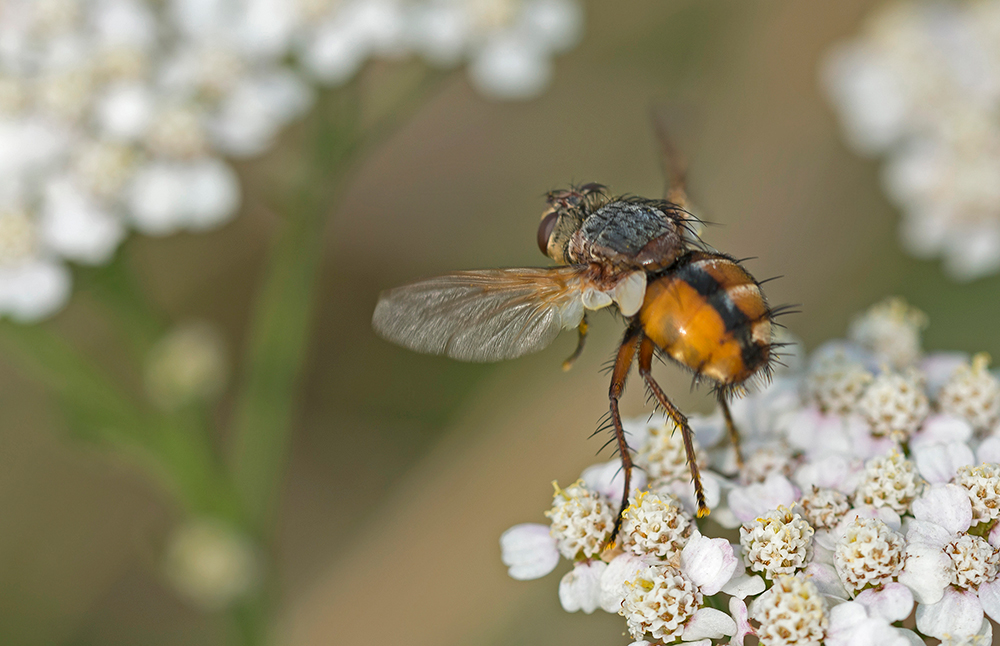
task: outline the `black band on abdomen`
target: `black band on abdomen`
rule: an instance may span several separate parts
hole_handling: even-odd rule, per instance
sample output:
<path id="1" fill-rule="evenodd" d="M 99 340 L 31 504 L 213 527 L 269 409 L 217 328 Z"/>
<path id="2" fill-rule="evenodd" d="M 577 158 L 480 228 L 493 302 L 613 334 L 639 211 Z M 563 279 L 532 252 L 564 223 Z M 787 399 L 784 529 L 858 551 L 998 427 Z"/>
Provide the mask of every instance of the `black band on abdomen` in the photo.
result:
<path id="1" fill-rule="evenodd" d="M 725 287 L 701 266 L 702 260 L 697 260 L 676 269 L 674 275 L 677 279 L 682 280 L 692 287 L 698 294 L 705 298 L 706 303 L 717 312 L 726 329 L 740 345 L 741 357 L 745 367 L 752 370 L 762 364 L 766 359 L 766 348 L 752 338 L 752 325 L 757 321 L 751 321 L 743 311 L 738 308 Z"/>

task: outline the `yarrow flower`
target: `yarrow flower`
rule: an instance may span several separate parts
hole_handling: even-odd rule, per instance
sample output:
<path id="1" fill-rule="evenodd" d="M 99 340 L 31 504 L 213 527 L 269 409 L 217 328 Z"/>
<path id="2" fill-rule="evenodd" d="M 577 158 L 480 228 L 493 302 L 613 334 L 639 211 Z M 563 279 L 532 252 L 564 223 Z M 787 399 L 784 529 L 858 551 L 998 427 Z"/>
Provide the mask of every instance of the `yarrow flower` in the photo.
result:
<path id="1" fill-rule="evenodd" d="M 837 354 L 819 363 L 809 376 L 808 389 L 814 400 L 822 411 L 840 414 L 846 414 L 854 411 L 865 390 L 875 377 L 861 363 L 851 360 L 842 354 Z"/>
<path id="2" fill-rule="evenodd" d="M 911 366 L 917 361 L 921 353 L 921 332 L 927 325 L 927 318 L 924 313 L 910 306 L 902 298 L 889 298 L 873 306 L 861 315 L 854 318 L 849 327 L 848 338 L 853 342 L 872 353 L 879 364 L 886 364 L 896 370 Z"/>
<path id="3" fill-rule="evenodd" d="M 920 632 L 948 643 L 976 643 L 992 630 L 985 617 L 1000 619 L 1000 438 L 974 429 L 988 399 L 983 362 L 950 353 L 924 355 L 918 339 L 924 316 L 898 300 L 890 300 L 855 318 L 876 331 L 852 332 L 852 340 L 834 340 L 818 348 L 800 370 L 783 373 L 774 383 L 733 403 L 733 416 L 754 467 L 739 470 L 726 443 L 722 414 L 696 419 L 704 469 L 721 485 L 721 496 L 707 520 L 697 518 L 664 481 L 680 482 L 687 475 L 673 435 L 658 422 L 624 420 L 643 470 L 627 511 L 615 545 L 601 550 L 602 530 L 567 532 L 561 520 L 576 515 L 552 509 L 553 527 L 513 528 L 502 539 L 505 561 L 517 579 L 527 570 L 538 577 L 554 568 L 562 536 L 587 536 L 561 552 L 573 565 L 558 587 L 564 609 L 621 613 L 635 642 L 664 644 L 730 637 L 733 645 L 754 634 L 761 644 L 825 644 L 829 646 L 904 646 L 921 642 L 917 634 L 894 624 L 914 619 Z M 608 484 L 618 464 L 609 462 L 585 470 L 591 486 L 586 499 L 615 494 Z M 706 535 L 713 521 L 739 530 L 739 545 Z M 902 325 L 918 336 L 903 344 L 892 334 L 877 332 L 881 324 Z M 975 407 L 949 407 L 955 391 Z M 605 498 L 606 523 L 613 523 L 614 504 Z M 523 538 L 512 548 L 513 534 Z"/>
<path id="4" fill-rule="evenodd" d="M 678 570 L 668 565 L 653 565 L 644 570 L 638 577 L 628 583 L 628 591 L 624 599 L 621 614 L 626 618 L 630 634 L 637 639 L 648 633 L 655 639 L 672 640 L 682 636 L 685 623 L 692 618 L 702 603 L 702 597 L 695 586 Z"/>
<path id="5" fill-rule="evenodd" d="M 809 644 L 819 644 L 823 641 L 829 621 L 825 600 L 813 583 L 802 576 L 779 575 L 769 590 L 756 599 L 750 610 L 750 616 L 759 622 L 760 626 L 756 632 L 761 644 L 765 646 L 785 646 Z"/>
<path id="6" fill-rule="evenodd" d="M 892 2 L 878 8 L 866 21 L 859 35 L 834 47 L 825 60 L 821 74 L 828 94 L 839 115 L 848 142 L 860 153 L 885 157 L 883 179 L 887 194 L 904 213 L 900 234 L 905 248 L 917 257 L 943 256 L 946 271 L 955 279 L 968 280 L 1000 271 L 1000 192 L 990 179 L 1000 171 L 1000 125 L 994 117 L 1000 105 L 1000 73 L 992 63 L 1000 54 L 995 28 L 1000 12 L 1000 4 L 994 0 L 974 2 Z"/>
<path id="7" fill-rule="evenodd" d="M 904 562 L 904 539 L 902 535 L 892 530 L 880 519 L 858 519 L 848 524 L 836 546 L 834 561 L 842 582 L 853 594 L 871 585 L 879 585 L 888 581 L 899 574 Z"/>
<path id="8" fill-rule="evenodd" d="M 746 565 L 753 571 L 764 573 L 767 578 L 773 579 L 778 575 L 793 574 L 798 571 L 804 569 L 811 555 L 813 528 L 797 514 L 788 509 L 779 508 L 750 523 L 744 524 L 740 529 L 740 540 Z"/>
<path id="9" fill-rule="evenodd" d="M 978 467 L 966 466 L 959 467 L 955 482 L 967 492 L 971 505 L 973 524 L 990 524 L 1000 516 L 1000 466 L 993 464 L 984 464 Z"/>
<path id="10" fill-rule="evenodd" d="M 315 85 L 339 85 L 350 79 L 368 59 L 420 56 L 431 64 L 450 67 L 466 62 L 474 85 L 492 98 L 521 99 L 537 96 L 550 84 L 553 57 L 575 45 L 582 33 L 583 11 L 576 0 L 498 0 L 490 3 L 455 0 L 373 0 L 261 2 L 257 0 L 62 0 L 58 2 L 7 0 L 0 17 L 0 315 L 23 321 L 36 321 L 57 312 L 69 298 L 72 279 L 66 262 L 94 265 L 108 262 L 131 228 L 152 236 L 220 227 L 235 215 L 242 201 L 239 180 L 228 159 L 256 156 L 270 148 L 283 128 L 312 107 Z"/>
<path id="11" fill-rule="evenodd" d="M 555 540 L 560 553 L 567 559 L 588 558 L 598 554 L 610 534 L 615 521 L 614 514 L 608 501 L 598 493 L 589 491 L 581 481 L 562 490 L 554 482 L 555 490 L 553 508 L 545 514 L 551 519 L 551 533 Z"/>
<path id="12" fill-rule="evenodd" d="M 929 401 L 917 376 L 913 373 L 906 375 L 891 373 L 884 373 L 873 380 L 858 403 L 858 411 L 868 420 L 874 436 L 887 436 L 899 443 L 905 442 L 918 429 L 929 414 Z"/>
<path id="13" fill-rule="evenodd" d="M 621 544 L 623 549 L 629 550 L 639 555 L 647 555 L 665 559 L 681 551 L 694 525 L 675 497 L 671 496 L 662 497 L 654 492 L 643 491 L 637 495 L 622 515 Z"/>
<path id="14" fill-rule="evenodd" d="M 887 507 L 900 514 L 905 513 L 913 499 L 919 494 L 923 482 L 914 463 L 904 458 L 900 452 L 894 450 L 889 455 L 873 459 L 867 462 L 855 493 L 855 502 L 875 507 Z"/>
<path id="15" fill-rule="evenodd" d="M 837 526 L 841 520 L 851 507 L 848 497 L 842 492 L 832 489 L 824 489 L 813 487 L 812 492 L 804 495 L 798 503 L 804 513 L 805 518 L 811 526 L 817 529 L 831 529 Z"/>
<path id="16" fill-rule="evenodd" d="M 938 394 L 938 404 L 941 411 L 964 419 L 978 432 L 988 432 L 994 429 L 1000 416 L 1000 380 L 988 371 L 989 357 L 984 352 L 973 357 L 971 364 L 959 366 L 952 376 L 941 388 Z"/>

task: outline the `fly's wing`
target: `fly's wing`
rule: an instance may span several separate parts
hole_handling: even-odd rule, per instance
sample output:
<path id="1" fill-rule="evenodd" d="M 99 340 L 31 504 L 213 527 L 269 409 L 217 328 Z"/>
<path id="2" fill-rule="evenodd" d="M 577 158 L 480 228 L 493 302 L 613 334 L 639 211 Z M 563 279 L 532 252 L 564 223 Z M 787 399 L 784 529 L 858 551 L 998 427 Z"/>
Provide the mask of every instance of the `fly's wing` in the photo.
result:
<path id="1" fill-rule="evenodd" d="M 584 284 L 581 267 L 570 266 L 547 269 L 500 269 L 458 272 L 414 283 L 383 292 L 376 307 L 372 321 L 374 330 L 385 339 L 421 353 L 444 355 L 463 361 L 490 362 L 514 358 L 543 349 L 553 341 L 562 329 L 577 327 L 583 315 L 582 292 Z"/>

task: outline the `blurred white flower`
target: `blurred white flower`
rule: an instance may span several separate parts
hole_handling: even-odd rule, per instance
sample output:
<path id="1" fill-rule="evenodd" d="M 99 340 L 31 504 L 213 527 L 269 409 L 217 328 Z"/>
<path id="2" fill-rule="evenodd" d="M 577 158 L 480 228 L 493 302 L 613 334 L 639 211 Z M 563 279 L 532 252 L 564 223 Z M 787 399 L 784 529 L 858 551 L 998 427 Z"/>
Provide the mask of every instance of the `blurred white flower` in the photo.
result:
<path id="1" fill-rule="evenodd" d="M 985 433 L 992 431 L 1000 418 L 1000 380 L 988 371 L 989 357 L 983 352 L 973 357 L 969 364 L 961 365 L 953 372 L 950 379 L 942 385 L 937 397 L 939 407 L 943 413 L 963 418 L 978 432 Z"/>
<path id="2" fill-rule="evenodd" d="M 925 314 L 907 304 L 903 299 L 897 297 L 887 299 L 875 304 L 851 322 L 848 333 L 849 339 L 873 353 L 877 362 L 881 364 L 887 363 L 898 371 L 913 365 L 921 355 L 921 330 L 927 326 L 927 318 Z"/>
<path id="3" fill-rule="evenodd" d="M 169 410 L 198 401 L 208 401 L 218 396 L 225 387 L 228 375 L 228 366 L 224 343 L 220 333 L 208 323 L 191 323 L 176 328 L 154 346 L 147 359 L 145 381 L 148 396 L 159 407 Z"/>
<path id="4" fill-rule="evenodd" d="M 350 0 L 340 3 L 302 2 L 303 28 L 298 35 L 296 47 L 304 67 L 323 83 L 339 86 L 349 80 L 368 59 L 374 56 L 397 58 L 415 53 L 433 65 L 450 67 L 467 60 L 472 84 L 486 96 L 506 100 L 532 99 L 546 89 L 551 81 L 554 56 L 574 46 L 582 35 L 583 13 L 580 4 L 574 0 L 420 0 L 409 2 L 398 0 Z"/>
<path id="5" fill-rule="evenodd" d="M 259 582 L 261 574 L 260 557 L 257 550 L 247 537 L 221 521 L 209 518 L 191 520 L 177 528 L 169 538 L 164 556 L 164 571 L 168 580 L 179 594 L 206 610 L 218 610 L 226 607 L 253 591 Z"/>
<path id="6" fill-rule="evenodd" d="M 882 6 L 870 16 L 858 37 L 835 46 L 825 60 L 820 77 L 840 118 L 848 141 L 859 153 L 886 157 L 884 181 L 887 194 L 904 212 L 900 233 L 904 247 L 918 257 L 944 256 L 946 272 L 959 281 L 1000 272 L 1000 184 L 993 180 L 1000 171 L 1000 126 L 994 117 L 1000 105 L 1000 38 L 996 37 L 1000 2 L 985 0 L 977 2 L 895 2 Z"/>
<path id="7" fill-rule="evenodd" d="M 242 201 L 238 177 L 226 159 L 256 156 L 270 148 L 283 128 L 311 108 L 315 92 L 309 77 L 334 86 L 349 80 L 370 57 L 395 58 L 418 53 L 437 66 L 468 62 L 473 79 L 492 97 L 525 98 L 539 94 L 549 83 L 553 56 L 576 44 L 582 30 L 582 9 L 574 0 L 107 0 L 6 0 L 0 13 L 0 209 L 9 226 L 0 226 L 0 314 L 27 322 L 56 313 L 70 294 L 70 274 L 64 261 L 92 264 L 108 262 L 130 228 L 155 236 L 185 230 L 200 231 L 223 224 L 235 215 Z"/>

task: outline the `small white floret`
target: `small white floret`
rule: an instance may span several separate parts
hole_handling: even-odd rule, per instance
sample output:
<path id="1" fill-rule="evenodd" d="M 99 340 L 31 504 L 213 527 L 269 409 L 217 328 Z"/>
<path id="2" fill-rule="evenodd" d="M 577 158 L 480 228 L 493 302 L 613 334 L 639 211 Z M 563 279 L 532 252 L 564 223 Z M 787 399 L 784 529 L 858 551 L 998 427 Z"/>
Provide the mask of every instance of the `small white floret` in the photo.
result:
<path id="1" fill-rule="evenodd" d="M 581 481 L 562 490 L 554 482 L 555 490 L 553 506 L 545 515 L 551 519 L 550 533 L 555 538 L 560 552 L 566 559 L 589 558 L 599 554 L 614 525 L 615 515 L 609 502 L 601 495 L 588 489 Z"/>
<path id="2" fill-rule="evenodd" d="M 992 521 L 1000 517 L 1000 465 L 993 463 L 975 467 L 967 466 L 959 467 L 955 482 L 966 491 L 972 506 L 972 518 L 974 523 L 984 523 Z"/>
<path id="3" fill-rule="evenodd" d="M 904 552 L 905 542 L 903 536 L 892 530 L 881 521 L 872 519 L 859 519 L 847 525 L 843 536 L 838 540 L 834 557 L 834 564 L 841 579 L 848 591 L 854 594 L 871 585 L 877 585 L 888 582 L 898 575 L 903 565 L 905 557 Z"/>
<path id="4" fill-rule="evenodd" d="M 512 578 L 519 580 L 531 580 L 545 576 L 555 568 L 559 560 L 559 554 L 555 540 L 551 535 L 548 526 L 534 523 L 526 523 L 511 527 L 501 535 L 500 540 L 502 562 L 509 568 L 508 573 Z"/>
<path id="5" fill-rule="evenodd" d="M 906 458 L 898 451 L 892 451 L 889 455 L 868 461 L 855 494 L 855 503 L 879 507 L 885 506 L 901 514 L 907 511 L 912 501 L 920 492 L 924 484 L 915 464 Z"/>
<path id="6" fill-rule="evenodd" d="M 683 573 L 697 585 L 702 594 L 711 596 L 719 592 L 732 578 L 739 564 L 731 544 L 723 538 L 709 538 L 696 531 L 691 536 L 681 552 L 680 567 Z"/>
<path id="7" fill-rule="evenodd" d="M 917 605 L 916 616 L 916 624 L 919 631 L 925 634 L 939 639 L 971 636 L 981 629 L 984 613 L 982 607 L 974 591 L 957 590 L 949 587 L 945 589 L 941 600 L 935 603 Z"/>
<path id="8" fill-rule="evenodd" d="M 559 587 L 559 597 L 562 608 L 568 612 L 575 612 L 581 610 L 587 614 L 593 613 L 600 605 L 600 579 L 608 564 L 598 560 L 576 562 L 572 570 L 561 579 Z"/>
<path id="9" fill-rule="evenodd" d="M 788 575 L 804 569 L 812 553 L 812 538 L 814 531 L 804 519 L 785 507 L 765 514 L 752 522 L 746 523 L 740 528 L 740 541 L 746 566 L 752 570 L 772 579 L 780 575 Z"/>
<path id="10" fill-rule="evenodd" d="M 756 632 L 762 646 L 819 645 L 824 638 L 829 620 L 825 601 L 813 583 L 804 577 L 798 576 L 781 575 L 775 579 L 774 586 L 755 600 L 750 609 L 750 616 L 758 621 L 760 625 Z"/>

